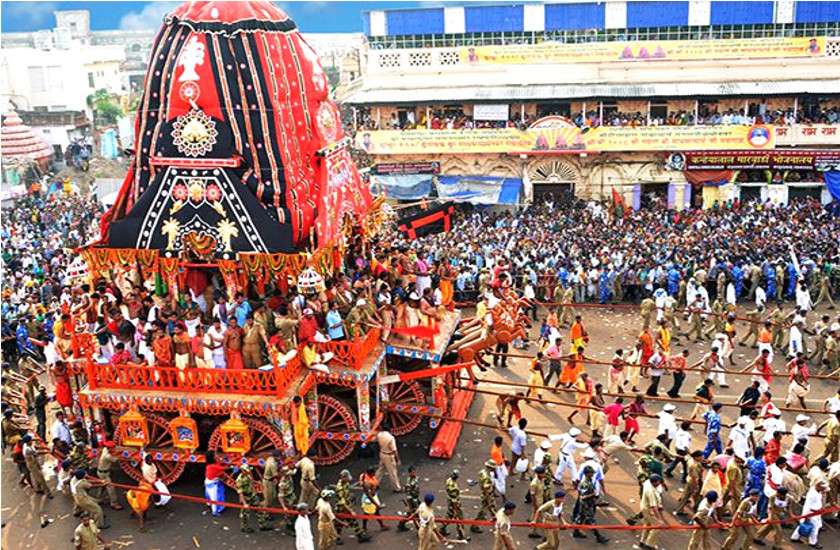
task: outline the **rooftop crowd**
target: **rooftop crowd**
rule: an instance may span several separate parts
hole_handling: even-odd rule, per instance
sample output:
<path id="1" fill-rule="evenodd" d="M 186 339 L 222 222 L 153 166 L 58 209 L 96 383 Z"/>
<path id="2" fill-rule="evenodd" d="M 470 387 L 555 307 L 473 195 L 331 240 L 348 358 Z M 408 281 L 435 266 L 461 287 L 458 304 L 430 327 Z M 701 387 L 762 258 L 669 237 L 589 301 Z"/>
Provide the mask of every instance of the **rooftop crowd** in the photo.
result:
<path id="1" fill-rule="evenodd" d="M 796 124 L 837 124 L 840 119 L 840 109 L 833 106 L 817 106 L 795 110 L 792 105 L 785 109 L 769 109 L 766 104 L 752 104 L 749 109 L 721 109 L 714 105 L 703 104 L 696 114 L 693 110 L 672 109 L 662 116 L 658 108 L 652 111 L 650 116 L 644 112 L 623 112 L 618 110 L 614 103 L 604 105 L 603 111 L 590 108 L 598 105 L 597 100 L 589 103 L 586 112 L 573 113 L 569 116 L 578 127 L 589 128 L 602 126 L 625 127 L 660 126 L 688 126 L 751 125 L 760 124 L 782 126 L 790 126 Z M 426 129 L 439 130 L 503 128 L 515 128 L 524 129 L 540 117 L 528 114 L 523 117 L 513 105 L 509 120 L 495 121 L 477 120 L 463 112 L 451 109 L 442 112 L 433 108 L 428 119 L 423 108 L 417 108 L 413 111 L 409 111 L 403 120 L 394 112 L 387 121 L 377 122 L 369 109 L 360 109 L 357 121 L 359 130 L 398 130 Z M 542 116 L 561 113 L 548 110 Z"/>

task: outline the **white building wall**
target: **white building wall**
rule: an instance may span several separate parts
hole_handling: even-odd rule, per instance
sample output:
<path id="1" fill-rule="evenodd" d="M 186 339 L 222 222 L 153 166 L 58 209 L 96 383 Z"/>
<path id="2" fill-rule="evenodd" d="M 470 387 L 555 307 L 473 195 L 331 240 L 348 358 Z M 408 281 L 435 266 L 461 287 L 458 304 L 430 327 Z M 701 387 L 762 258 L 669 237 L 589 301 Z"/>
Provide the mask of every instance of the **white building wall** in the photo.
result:
<path id="1" fill-rule="evenodd" d="M 782 24 L 794 23 L 794 5 L 796 3 L 792 0 L 778 0 L 775 4 L 775 23 Z"/>
<path id="2" fill-rule="evenodd" d="M 465 11 L 463 6 L 457 7 L 444 7 L 444 31 L 448 34 L 461 34 L 465 33 Z"/>
<path id="3" fill-rule="evenodd" d="M 625 1 L 611 1 L 606 3 L 605 10 L 605 27 L 608 29 L 619 28 L 621 29 L 626 28 L 627 14 L 627 7 Z"/>
<path id="4" fill-rule="evenodd" d="M 689 26 L 703 26 L 710 25 L 711 17 L 711 0 L 693 0 L 689 2 L 689 7 L 688 22 Z"/>
<path id="5" fill-rule="evenodd" d="M 369 11 L 370 23 L 370 30 L 371 36 L 383 36 L 387 35 L 387 28 L 386 15 L 384 11 Z"/>
<path id="6" fill-rule="evenodd" d="M 545 30 L 545 8 L 544 4 L 524 4 L 523 21 L 524 31 L 535 31 L 537 32 Z"/>
<path id="7" fill-rule="evenodd" d="M 104 89 L 117 94 L 123 93 L 123 78 L 121 72 L 121 65 L 125 58 L 124 48 L 117 46 L 86 46 L 75 40 L 68 49 L 4 48 L 0 51 L 0 60 L 3 76 L 0 80 L 0 95 L 7 101 L 11 98 L 21 109 L 32 110 L 43 108 L 51 111 L 66 110 L 87 110 L 87 97 L 97 89 Z M 93 86 L 90 85 L 89 73 L 93 76 Z"/>

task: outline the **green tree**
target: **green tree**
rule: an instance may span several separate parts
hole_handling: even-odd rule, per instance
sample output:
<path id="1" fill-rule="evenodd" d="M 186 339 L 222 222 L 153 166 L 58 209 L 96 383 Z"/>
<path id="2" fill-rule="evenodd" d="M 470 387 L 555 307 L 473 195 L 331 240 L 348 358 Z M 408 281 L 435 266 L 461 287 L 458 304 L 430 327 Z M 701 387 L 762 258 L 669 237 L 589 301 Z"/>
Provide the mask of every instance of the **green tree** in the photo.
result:
<path id="1" fill-rule="evenodd" d="M 116 124 L 119 117 L 123 115 L 122 109 L 119 105 L 117 98 L 104 89 L 100 89 L 87 97 L 87 104 L 93 111 L 95 124 L 99 126 L 104 125 Z"/>

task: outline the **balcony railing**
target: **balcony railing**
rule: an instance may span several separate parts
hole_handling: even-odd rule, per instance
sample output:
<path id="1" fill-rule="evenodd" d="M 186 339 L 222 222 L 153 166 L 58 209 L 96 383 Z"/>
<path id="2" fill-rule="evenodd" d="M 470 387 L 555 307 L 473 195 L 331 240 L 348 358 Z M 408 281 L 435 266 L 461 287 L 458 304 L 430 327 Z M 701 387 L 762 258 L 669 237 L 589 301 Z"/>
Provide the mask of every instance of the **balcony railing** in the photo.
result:
<path id="1" fill-rule="evenodd" d="M 379 341 L 382 332 L 377 328 L 373 328 L 363 338 L 355 340 L 333 341 L 318 344 L 318 350 L 320 353 L 329 352 L 333 353 L 336 361 L 343 364 L 347 369 L 358 370 L 363 366 L 365 360 L 370 354 L 376 346 Z"/>
<path id="2" fill-rule="evenodd" d="M 176 368 L 151 366 L 132 364 L 101 364 L 91 361 L 87 361 L 86 372 L 90 389 L 124 389 L 173 392 L 220 394 L 227 393 L 284 397 L 289 386 L 299 378 L 302 366 L 299 358 L 292 358 L 285 367 L 278 367 L 266 371 L 254 369 L 223 369 L 189 368 L 183 370 Z"/>

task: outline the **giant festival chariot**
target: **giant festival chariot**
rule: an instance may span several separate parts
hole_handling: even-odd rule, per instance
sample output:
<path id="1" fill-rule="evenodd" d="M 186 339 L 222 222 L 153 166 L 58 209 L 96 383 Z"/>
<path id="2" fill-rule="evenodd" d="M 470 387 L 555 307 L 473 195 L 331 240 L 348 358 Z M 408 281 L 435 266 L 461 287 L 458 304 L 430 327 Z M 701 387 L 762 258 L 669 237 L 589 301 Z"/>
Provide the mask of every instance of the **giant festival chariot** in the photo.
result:
<path id="1" fill-rule="evenodd" d="M 231 298 L 237 292 L 265 298 L 271 289 L 297 284 L 300 291 L 318 291 L 324 278 L 341 269 L 350 247 L 364 247 L 386 221 L 381 199 L 372 198 L 350 155 L 337 107 L 329 97 L 327 78 L 315 53 L 286 14 L 268 1 L 186 3 L 167 16 L 154 42 L 135 124 L 135 151 L 115 205 L 102 219 L 100 241 L 81 249 L 92 284 L 104 279 L 122 287 L 142 283 L 172 304 L 184 292 L 203 293 L 215 277 Z M 318 352 L 334 355 L 326 371 L 307 368 L 299 354 L 284 361 L 273 353 L 271 364 L 259 369 L 174 368 L 98 361 L 95 337 L 81 327 L 73 334 L 73 353 L 86 382 L 79 392 L 80 405 L 112 429 L 123 470 L 139 481 L 142 451 L 152 455 L 166 484 L 174 482 L 189 464 L 201 464 L 210 450 L 222 464 L 250 463 L 258 473 L 266 457 L 276 449 L 291 460 L 304 447 L 313 447 L 316 464 L 333 464 L 348 458 L 358 444 L 367 444 L 385 420 L 395 435 L 406 435 L 427 420 L 438 432 L 429 452 L 434 456 L 451 456 L 473 395 L 461 378 L 484 348 L 512 337 L 513 321 L 498 316 L 493 333 L 484 332 L 455 353 L 446 353 L 461 317 L 458 309 L 444 310 L 432 336 L 420 343 L 414 339 L 384 340 L 378 327 L 353 340 L 318 342 Z M 301 418 L 291 403 L 300 396 L 309 423 L 304 442 L 295 440 L 295 422 Z"/>

